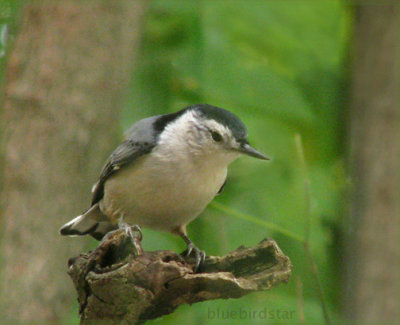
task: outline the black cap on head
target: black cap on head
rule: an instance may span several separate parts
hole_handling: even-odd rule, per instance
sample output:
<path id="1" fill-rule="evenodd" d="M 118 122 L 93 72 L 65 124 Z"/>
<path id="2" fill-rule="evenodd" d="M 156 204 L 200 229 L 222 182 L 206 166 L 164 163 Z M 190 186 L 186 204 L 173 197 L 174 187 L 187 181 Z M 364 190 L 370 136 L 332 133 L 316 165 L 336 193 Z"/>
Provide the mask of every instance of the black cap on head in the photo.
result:
<path id="1" fill-rule="evenodd" d="M 207 104 L 199 104 L 188 107 L 188 109 L 193 109 L 200 113 L 200 114 L 206 118 L 212 119 L 225 126 L 230 129 L 233 135 L 238 142 L 247 142 L 247 128 L 243 123 L 236 115 L 229 111 L 219 107 L 214 106 Z"/>
<path id="2" fill-rule="evenodd" d="M 240 148 L 239 146 L 238 151 L 242 153 L 256 158 L 266 160 L 270 159 L 262 153 L 250 146 L 247 137 L 247 128 L 243 123 L 236 115 L 225 109 L 206 104 L 198 104 L 187 108 L 190 109 L 194 109 L 206 118 L 212 119 L 225 126 L 230 129 L 237 142 L 240 143 Z"/>

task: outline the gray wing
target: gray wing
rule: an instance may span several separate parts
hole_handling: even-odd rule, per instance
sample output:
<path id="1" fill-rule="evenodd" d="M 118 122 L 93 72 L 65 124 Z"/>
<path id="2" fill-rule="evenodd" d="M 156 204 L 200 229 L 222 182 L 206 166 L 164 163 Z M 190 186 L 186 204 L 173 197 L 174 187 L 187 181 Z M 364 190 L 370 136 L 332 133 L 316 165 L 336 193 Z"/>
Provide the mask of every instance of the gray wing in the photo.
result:
<path id="1" fill-rule="evenodd" d="M 155 116 L 153 117 L 147 118 L 140 121 L 133 125 L 127 132 L 127 139 L 118 146 L 110 156 L 106 162 L 101 172 L 98 182 L 94 185 L 93 189 L 92 206 L 103 198 L 104 194 L 104 185 L 107 179 L 125 166 L 130 164 L 140 157 L 150 152 L 155 145 L 156 139 L 156 133 L 154 135 L 153 124 L 159 116 Z"/>

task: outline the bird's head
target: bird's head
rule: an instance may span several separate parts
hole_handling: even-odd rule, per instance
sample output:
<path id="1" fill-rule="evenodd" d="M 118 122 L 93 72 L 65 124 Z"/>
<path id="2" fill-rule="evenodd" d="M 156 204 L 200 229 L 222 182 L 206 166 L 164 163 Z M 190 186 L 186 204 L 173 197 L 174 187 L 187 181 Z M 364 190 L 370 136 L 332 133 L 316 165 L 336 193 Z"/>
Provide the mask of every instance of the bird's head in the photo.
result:
<path id="1" fill-rule="evenodd" d="M 174 119 L 169 122 L 161 136 L 160 142 L 175 143 L 175 147 L 181 151 L 187 150 L 196 159 L 202 157 L 213 158 L 213 160 L 229 163 L 234 160 L 242 154 L 248 155 L 260 159 L 269 160 L 269 158 L 251 146 L 248 141 L 247 128 L 239 118 L 228 110 L 206 104 L 197 104 L 189 107 L 179 112 L 175 113 Z M 183 146 L 179 145 L 182 143 L 186 144 Z"/>

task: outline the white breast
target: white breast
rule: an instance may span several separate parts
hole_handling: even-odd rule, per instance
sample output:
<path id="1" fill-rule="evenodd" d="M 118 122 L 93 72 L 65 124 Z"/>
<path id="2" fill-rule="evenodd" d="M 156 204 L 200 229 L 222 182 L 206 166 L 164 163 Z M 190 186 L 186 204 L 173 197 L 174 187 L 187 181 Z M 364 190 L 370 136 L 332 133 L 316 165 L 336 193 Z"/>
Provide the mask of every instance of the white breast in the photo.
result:
<path id="1" fill-rule="evenodd" d="M 227 166 L 215 165 L 210 161 L 200 165 L 185 162 L 180 159 L 162 159 L 157 151 L 140 159 L 130 166 L 121 169 L 116 175 L 111 177 L 105 184 L 105 194 L 101 206 L 104 212 L 115 220 L 123 215 L 126 222 L 159 230 L 170 231 L 178 226 L 189 223 L 201 213 L 218 192 L 225 180 L 227 172 Z"/>

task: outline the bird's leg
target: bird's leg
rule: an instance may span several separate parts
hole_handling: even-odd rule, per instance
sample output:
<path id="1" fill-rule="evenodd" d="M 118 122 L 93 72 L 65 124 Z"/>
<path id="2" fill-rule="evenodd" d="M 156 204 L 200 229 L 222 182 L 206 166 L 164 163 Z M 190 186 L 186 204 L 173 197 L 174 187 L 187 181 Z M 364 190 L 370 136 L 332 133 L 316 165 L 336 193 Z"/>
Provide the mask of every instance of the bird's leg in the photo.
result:
<path id="1" fill-rule="evenodd" d="M 118 228 L 124 230 L 126 234 L 130 239 L 136 251 L 136 255 L 141 255 L 142 253 L 142 249 L 140 243 L 143 237 L 142 231 L 139 225 L 130 225 L 124 221 L 123 215 L 122 215 L 118 223 Z"/>
<path id="2" fill-rule="evenodd" d="M 186 226 L 182 226 L 173 231 L 175 233 L 182 237 L 182 238 L 185 242 L 187 244 L 187 248 L 186 257 L 190 256 L 192 254 L 190 253 L 194 253 L 195 260 L 196 262 L 194 270 L 196 272 L 200 265 L 204 262 L 206 255 L 205 251 L 200 250 L 188 237 L 186 231 Z"/>

